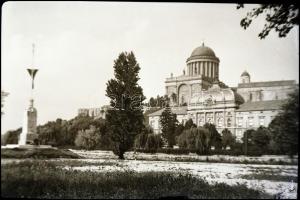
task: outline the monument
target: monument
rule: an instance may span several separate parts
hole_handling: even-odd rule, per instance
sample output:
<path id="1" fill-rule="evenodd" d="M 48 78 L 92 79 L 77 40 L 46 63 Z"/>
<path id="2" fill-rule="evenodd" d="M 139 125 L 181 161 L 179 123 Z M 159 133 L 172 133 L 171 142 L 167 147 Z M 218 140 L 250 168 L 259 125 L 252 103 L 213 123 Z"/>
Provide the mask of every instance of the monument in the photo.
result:
<path id="1" fill-rule="evenodd" d="M 31 83 L 32 81 L 31 88 L 31 95 L 29 108 L 25 110 L 23 129 L 22 127 L 22 132 L 20 135 L 20 136 L 18 144 L 21 145 L 25 145 L 29 144 L 33 145 L 34 144 L 38 144 L 37 125 L 37 110 L 34 106 L 34 100 L 33 96 L 34 86 L 34 79 L 37 73 L 38 69 L 35 69 L 32 61 L 32 68 L 27 69 L 28 72 L 31 78 Z M 33 49 L 32 51 L 34 57 L 34 43 L 33 45 Z"/>

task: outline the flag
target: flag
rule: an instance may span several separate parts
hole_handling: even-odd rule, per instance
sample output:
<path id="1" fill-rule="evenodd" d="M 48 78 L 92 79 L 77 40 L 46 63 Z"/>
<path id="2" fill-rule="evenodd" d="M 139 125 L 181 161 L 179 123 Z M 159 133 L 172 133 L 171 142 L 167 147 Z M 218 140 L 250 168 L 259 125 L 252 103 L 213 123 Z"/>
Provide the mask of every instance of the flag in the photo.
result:
<path id="1" fill-rule="evenodd" d="M 27 70 L 30 75 L 32 79 L 32 89 L 34 89 L 34 78 L 38 70 L 39 69 L 27 69 Z"/>

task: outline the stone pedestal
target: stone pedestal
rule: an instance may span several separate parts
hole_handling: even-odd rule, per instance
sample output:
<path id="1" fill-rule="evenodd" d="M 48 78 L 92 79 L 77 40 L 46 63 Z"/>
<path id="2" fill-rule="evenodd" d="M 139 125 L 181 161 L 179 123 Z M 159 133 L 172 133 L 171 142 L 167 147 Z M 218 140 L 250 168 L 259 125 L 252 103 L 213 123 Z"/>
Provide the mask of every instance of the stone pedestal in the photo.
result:
<path id="1" fill-rule="evenodd" d="M 38 139 L 37 130 L 37 110 L 34 108 L 33 103 L 33 99 L 31 99 L 29 108 L 25 111 L 24 122 L 22 130 L 22 133 L 20 134 L 19 143 L 18 143 L 19 145 L 34 144 L 36 139 Z"/>

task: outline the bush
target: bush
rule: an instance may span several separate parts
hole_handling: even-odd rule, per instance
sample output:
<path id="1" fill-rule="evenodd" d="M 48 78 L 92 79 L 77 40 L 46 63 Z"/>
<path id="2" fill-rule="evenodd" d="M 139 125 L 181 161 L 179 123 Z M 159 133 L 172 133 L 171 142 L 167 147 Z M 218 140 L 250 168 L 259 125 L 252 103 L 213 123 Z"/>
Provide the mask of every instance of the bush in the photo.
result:
<path id="1" fill-rule="evenodd" d="M 99 143 L 101 138 L 100 133 L 100 131 L 96 129 L 96 127 L 91 125 L 90 127 L 91 128 L 84 131 L 79 131 L 79 132 L 75 140 L 75 142 L 76 146 L 81 147 L 85 149 L 90 150 L 95 149 L 95 148 Z"/>
<path id="2" fill-rule="evenodd" d="M 225 128 L 222 132 L 222 145 L 225 150 L 228 145 L 232 150 L 234 143 L 235 145 L 236 139 L 235 137 L 234 137 L 229 129 Z"/>
<path id="3" fill-rule="evenodd" d="M 19 129 L 8 131 L 2 136 L 1 134 L 1 145 L 14 144 L 18 144 L 20 133 L 21 135 L 22 129 L 23 128 L 17 128 Z"/>
<path id="4" fill-rule="evenodd" d="M 156 150 L 162 146 L 162 140 L 161 135 L 152 134 L 148 134 L 147 139 L 145 146 L 145 149 L 148 150 Z"/>

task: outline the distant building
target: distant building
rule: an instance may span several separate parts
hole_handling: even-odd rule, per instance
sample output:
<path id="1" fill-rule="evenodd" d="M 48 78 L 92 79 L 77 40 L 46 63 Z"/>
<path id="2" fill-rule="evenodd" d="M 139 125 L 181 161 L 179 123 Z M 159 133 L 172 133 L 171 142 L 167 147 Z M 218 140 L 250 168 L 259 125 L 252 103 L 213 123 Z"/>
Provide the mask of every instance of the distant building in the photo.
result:
<path id="1" fill-rule="evenodd" d="M 82 108 L 78 109 L 78 115 L 88 116 L 92 117 L 96 119 L 97 118 L 101 118 L 105 119 L 105 116 L 107 112 L 107 110 L 111 108 L 109 105 L 105 105 L 99 108 Z"/>
<path id="2" fill-rule="evenodd" d="M 267 126 L 280 110 L 280 108 L 287 98 L 289 93 L 293 92 L 298 86 L 294 80 L 280 81 L 251 82 L 249 73 L 245 71 L 240 75 L 240 82 L 237 87 L 228 87 L 219 80 L 219 58 L 215 56 L 214 51 L 203 44 L 200 47 L 196 48 L 186 62 L 187 66 L 182 75 L 175 77 L 171 73 L 171 77 L 166 79 L 165 83 L 166 93 L 171 99 L 171 108 L 172 112 L 177 114 L 177 118 L 179 122 L 184 123 L 190 118 L 198 126 L 202 126 L 206 123 L 211 123 L 215 125 L 220 134 L 226 127 L 240 140 L 245 130 L 253 128 L 254 129 L 260 126 Z M 159 133 L 161 130 L 159 119 L 163 110 L 162 109 L 148 115 L 149 117 L 149 124 L 153 129 L 155 133 Z"/>

